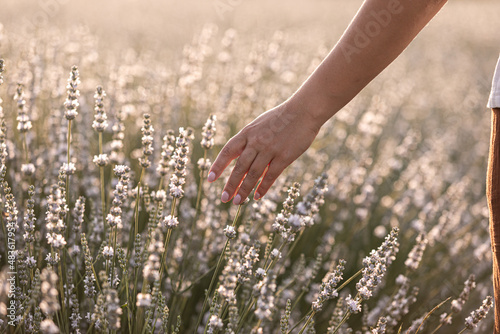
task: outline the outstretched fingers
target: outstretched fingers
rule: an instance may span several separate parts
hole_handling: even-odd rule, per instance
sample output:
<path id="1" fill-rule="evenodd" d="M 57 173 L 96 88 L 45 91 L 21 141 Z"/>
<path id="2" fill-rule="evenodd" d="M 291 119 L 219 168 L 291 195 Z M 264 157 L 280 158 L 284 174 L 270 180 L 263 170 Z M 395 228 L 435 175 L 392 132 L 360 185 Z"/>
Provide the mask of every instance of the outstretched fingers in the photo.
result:
<path id="1" fill-rule="evenodd" d="M 243 181 L 239 187 L 237 191 L 237 195 L 234 197 L 233 204 L 238 205 L 242 203 L 249 195 L 254 188 L 261 177 L 264 173 L 271 159 L 264 154 L 259 154 L 255 159 L 249 169 Z"/>
<path id="2" fill-rule="evenodd" d="M 237 161 L 225 186 L 221 197 L 221 201 L 225 203 L 232 199 L 249 170 L 255 159 L 258 153 L 255 150 L 247 148 L 241 154 Z"/>
<path id="3" fill-rule="evenodd" d="M 256 190 L 254 195 L 254 199 L 257 200 L 264 196 L 275 181 L 278 177 L 283 171 L 287 165 L 276 161 L 271 161 L 267 170 L 262 180 L 258 186 Z"/>
<path id="4" fill-rule="evenodd" d="M 230 140 L 229 140 L 220 152 L 211 167 L 210 171 L 208 175 L 208 181 L 213 182 L 218 179 L 227 166 L 235 159 L 243 153 L 245 146 L 245 140 L 239 139 L 239 137 L 234 137 Z"/>

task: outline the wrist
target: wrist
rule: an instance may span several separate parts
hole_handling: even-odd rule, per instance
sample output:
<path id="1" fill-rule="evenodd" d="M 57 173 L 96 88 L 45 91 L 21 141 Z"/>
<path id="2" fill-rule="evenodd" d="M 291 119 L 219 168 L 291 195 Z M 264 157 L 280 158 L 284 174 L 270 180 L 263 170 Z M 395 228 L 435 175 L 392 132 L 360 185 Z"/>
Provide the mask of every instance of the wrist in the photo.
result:
<path id="1" fill-rule="evenodd" d="M 328 121 L 341 107 L 337 99 L 326 92 L 323 87 L 316 85 L 309 79 L 302 87 L 285 102 L 286 110 L 300 113 L 304 121 L 308 123 L 312 128 L 318 131 L 326 121 Z"/>

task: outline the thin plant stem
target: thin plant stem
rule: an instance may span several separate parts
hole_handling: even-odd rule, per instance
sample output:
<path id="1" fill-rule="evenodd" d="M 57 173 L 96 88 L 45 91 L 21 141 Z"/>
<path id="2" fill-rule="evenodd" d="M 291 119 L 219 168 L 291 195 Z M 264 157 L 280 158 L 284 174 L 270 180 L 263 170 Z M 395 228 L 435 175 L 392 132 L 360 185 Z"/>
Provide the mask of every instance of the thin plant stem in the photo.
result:
<path id="1" fill-rule="evenodd" d="M 302 297 L 305 295 L 306 291 L 304 290 L 302 290 L 298 297 L 296 299 L 294 303 L 291 308 L 291 310 L 295 309 L 295 308 L 298 304 Z"/>
<path id="2" fill-rule="evenodd" d="M 443 305 L 449 300 L 452 298 L 450 297 L 448 297 L 448 298 L 440 303 L 427 313 L 426 315 L 420 324 L 415 333 L 416 334 L 418 333 L 423 324 L 430 316 L 430 315 Z"/>
<path id="3" fill-rule="evenodd" d="M 161 287 L 161 282 L 163 273 L 165 268 L 165 264 L 167 252 L 168 247 L 172 232 L 172 229 L 168 229 L 164 244 L 164 248 L 161 260 L 160 275 L 160 289 Z M 172 201 L 171 212 L 171 217 L 173 217 L 175 213 L 175 209 L 176 203 L 177 198 L 174 197 Z"/>
<path id="4" fill-rule="evenodd" d="M 243 326 L 244 321 L 255 304 L 257 300 L 255 297 L 253 297 L 251 302 L 245 310 L 243 314 L 238 323 L 238 326 L 235 334 L 238 334 L 241 329 Z"/>
<path id="5" fill-rule="evenodd" d="M 333 333 L 333 334 L 337 333 L 341 326 L 346 322 L 349 317 L 351 313 L 352 312 L 348 311 L 346 313 L 339 324 L 338 324 Z"/>
<path id="6" fill-rule="evenodd" d="M 72 120 L 68 120 L 67 139 L 67 161 L 66 182 L 66 204 L 68 208 L 68 212 L 69 213 L 70 206 L 69 189 L 69 184 L 70 176 L 69 178 L 70 164 L 70 160 L 71 128 Z M 69 224 L 70 223 L 69 214 L 68 214 L 66 216 L 66 239 L 68 238 L 69 234 L 70 227 Z"/>
<path id="7" fill-rule="evenodd" d="M 212 289 L 215 283 L 216 277 L 217 279 L 217 274 L 223 261 L 225 253 L 230 243 L 230 239 L 227 239 L 225 244 L 220 255 L 214 272 L 208 289 L 206 293 L 203 305 L 199 315 L 197 323 L 195 327 L 195 334 L 201 322 L 205 308 L 210 297 Z M 231 226 L 235 227 L 241 211 L 242 205 L 239 205 Z"/>
<path id="8" fill-rule="evenodd" d="M 105 186 L 104 171 L 104 167 L 99 167 L 100 171 L 100 182 L 101 202 L 101 206 L 103 222 L 103 226 L 106 226 L 106 220 L 105 216 L 106 210 L 106 205 Z M 99 155 L 103 155 L 103 146 L 102 133 L 100 132 L 98 133 L 99 139 Z"/>
<path id="9" fill-rule="evenodd" d="M 130 311 L 131 313 L 130 304 L 129 288 L 128 279 L 128 275 L 124 275 L 125 277 L 125 287 L 126 291 L 127 309 L 127 317 L 129 332 L 129 334 L 131 334 L 132 329 L 131 318 Z"/>
<path id="10" fill-rule="evenodd" d="M 141 185 L 141 183 L 145 172 L 145 168 L 142 168 L 138 184 L 137 185 L 137 194 L 135 203 L 134 218 L 135 224 L 134 235 L 138 234 L 139 232 L 138 226 L 139 216 L 140 195 Z"/>
<path id="11" fill-rule="evenodd" d="M 453 314 L 448 314 L 442 321 L 438 326 L 431 334 L 433 334 L 437 333 L 437 332 L 443 325 L 445 323 L 451 319 L 452 315 Z"/>
<path id="12" fill-rule="evenodd" d="M 307 327 L 310 322 L 316 313 L 315 311 L 312 311 L 309 316 L 302 328 L 299 332 L 299 334 L 302 334 Z"/>
<path id="13" fill-rule="evenodd" d="M 364 269 L 361 269 L 353 275 L 342 284 L 337 290 L 338 291 L 340 291 L 342 289 L 353 280 L 358 276 L 362 274 L 363 270 Z"/>
<path id="14" fill-rule="evenodd" d="M 181 290 L 176 293 L 180 295 L 189 290 L 196 284 L 198 283 L 204 278 L 213 270 L 217 267 L 215 266 L 209 269 L 209 270 L 199 277 L 188 286 L 182 290 Z"/>
<path id="15" fill-rule="evenodd" d="M 301 323 L 308 317 L 311 312 L 310 310 L 306 315 L 305 315 L 290 329 L 289 330 L 287 333 L 287 334 L 291 334 L 292 331 L 300 325 L 300 323 Z"/>
<path id="16" fill-rule="evenodd" d="M 64 298 L 64 286 L 62 272 L 62 264 L 61 262 L 58 266 L 59 276 L 60 277 L 59 281 L 59 285 L 61 293 L 61 312 L 64 320 L 65 318 L 66 320 L 65 296 Z M 64 322 L 62 325 L 64 326 L 63 328 L 65 328 L 65 325 Z"/>
<path id="17" fill-rule="evenodd" d="M 200 206 L 202 193 L 202 189 L 204 177 L 204 170 L 200 170 L 200 181 L 199 181 L 197 197 L 195 209 L 196 211 L 195 217 L 197 217 L 199 213 Z M 207 153 L 207 149 L 204 149 L 204 154 L 203 159 L 206 160 Z M 195 221 L 196 223 L 196 218 Z"/>
<path id="18" fill-rule="evenodd" d="M 153 226 L 156 227 L 157 225 L 157 216 L 160 209 L 160 204 L 162 208 L 164 206 L 158 201 L 156 201 L 156 204 L 153 213 Z M 161 191 L 163 188 L 164 176 L 162 175 L 160 179 L 157 192 Z M 151 239 L 151 235 L 148 231 L 148 236 L 146 241 L 146 245 L 144 248 L 144 249 L 148 249 Z"/>
<path id="19" fill-rule="evenodd" d="M 111 231 L 112 235 L 114 231 L 113 246 L 113 254 L 111 270 L 111 285 L 113 288 L 114 267 L 115 269 L 116 253 L 117 235 L 117 227 L 111 229 Z"/>

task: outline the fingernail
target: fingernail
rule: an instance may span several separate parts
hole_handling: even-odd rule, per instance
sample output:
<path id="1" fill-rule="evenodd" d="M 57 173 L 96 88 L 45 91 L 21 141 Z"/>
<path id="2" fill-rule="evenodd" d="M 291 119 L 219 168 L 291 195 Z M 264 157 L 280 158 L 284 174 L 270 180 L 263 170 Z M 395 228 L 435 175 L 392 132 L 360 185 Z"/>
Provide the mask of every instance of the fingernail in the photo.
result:
<path id="1" fill-rule="evenodd" d="M 226 191 L 224 191 L 221 197 L 221 201 L 225 203 L 229 200 L 229 193 Z"/>
<path id="2" fill-rule="evenodd" d="M 257 191 L 254 195 L 254 200 L 257 200 L 261 198 L 261 196 Z"/>
<path id="3" fill-rule="evenodd" d="M 233 201 L 234 206 L 235 205 L 239 205 L 241 202 L 241 195 L 237 194 L 239 195 L 236 195 Z"/>
<path id="4" fill-rule="evenodd" d="M 208 182 L 213 182 L 215 180 L 216 176 L 217 175 L 213 172 L 210 172 L 208 176 Z"/>

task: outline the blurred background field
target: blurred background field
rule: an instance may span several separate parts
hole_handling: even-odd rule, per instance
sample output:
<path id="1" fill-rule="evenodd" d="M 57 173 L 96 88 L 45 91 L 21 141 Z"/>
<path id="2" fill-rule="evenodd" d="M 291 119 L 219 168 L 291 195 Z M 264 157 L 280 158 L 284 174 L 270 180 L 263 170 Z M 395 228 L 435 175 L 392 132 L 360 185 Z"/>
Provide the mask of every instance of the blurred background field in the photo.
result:
<path id="1" fill-rule="evenodd" d="M 161 139 L 167 130 L 189 125 L 195 129 L 195 143 L 199 142 L 202 125 L 210 113 L 217 115 L 216 149 L 210 153 L 212 160 L 221 145 L 254 117 L 284 100 L 295 90 L 333 46 L 362 2 L 358 0 L 273 0 L 141 1 L 137 0 L 85 1 L 54 0 L 50 1 L 2 0 L 0 15 L 0 57 L 6 61 L 5 83 L 0 89 L 8 132 L 10 156 L 7 176 L 22 208 L 28 182 L 19 170 L 21 141 L 17 133 L 14 95 L 17 82 L 24 83 L 33 130 L 28 137 L 37 171 L 34 178 L 40 206 L 39 222 L 43 222 L 43 199 L 49 185 L 57 181 L 57 170 L 65 157 L 64 129 L 49 134 L 46 130 L 66 121 L 53 112 L 63 106 L 67 74 L 73 64 L 79 66 L 81 78 L 81 113 L 75 121 L 75 157 L 77 165 L 72 202 L 81 194 L 99 204 L 99 171 L 90 161 L 97 148 L 92 128 L 93 93 L 97 84 L 107 90 L 110 125 L 121 112 L 127 130 L 124 142 L 124 162 L 134 170 L 133 187 L 141 170 L 136 160 L 140 155 L 140 130 L 143 112 L 151 113 L 155 134 L 153 167 L 145 179 L 153 191 L 159 179 L 154 173 L 161 149 Z M 463 328 L 463 319 L 492 292 L 486 199 L 484 195 L 490 119 L 486 104 L 500 44 L 497 22 L 500 4 L 497 0 L 451 0 L 399 58 L 326 125 L 309 151 L 286 171 L 269 196 L 268 206 L 280 205 L 286 195 L 283 190 L 294 181 L 301 183 L 303 196 L 312 188 L 313 180 L 325 172 L 329 189 L 314 226 L 308 228 L 286 262 L 279 284 L 283 284 L 303 252 L 310 269 L 318 253 L 324 254 L 320 273 L 292 314 L 296 322 L 308 311 L 323 276 L 339 258 L 347 259 L 346 278 L 359 270 L 362 258 L 379 245 L 392 226 L 400 227 L 400 251 L 379 292 L 369 304 L 371 318 L 362 322 L 374 327 L 378 315 L 383 315 L 399 287 L 394 281 L 403 272 L 420 291 L 416 301 L 398 322 L 404 329 L 447 297 L 457 298 L 468 276 L 475 273 L 478 287 L 451 326 L 441 329 L 441 333 L 454 333 Z M 202 202 L 203 212 L 220 211 L 215 218 L 206 213 L 196 217 L 193 213 L 199 172 L 194 165 L 204 152 L 194 143 L 189 194 L 178 214 L 186 222 L 204 232 L 192 237 L 187 229 L 176 234 L 177 240 L 200 240 L 199 247 L 188 253 L 181 241 L 172 245 L 172 275 L 182 260 L 194 264 L 181 267 L 186 273 L 184 285 L 193 281 L 212 265 L 221 248 L 222 228 L 235 215 L 234 209 L 217 201 L 223 183 L 203 186 L 207 199 Z M 182 316 L 182 333 L 196 322 L 206 280 L 186 296 L 184 305 L 173 313 Z M 275 213 L 255 214 L 266 210 L 251 202 L 243 221 L 260 217 L 259 229 L 240 227 L 254 239 L 265 243 Z M 428 243 L 420 268 L 412 273 L 403 264 L 419 233 L 425 232 Z M 287 299 L 276 298 L 277 311 L 263 333 L 279 331 L 279 320 Z M 318 333 L 325 333 L 335 301 L 316 320 Z M 450 308 L 448 304 L 431 316 L 423 333 L 430 333 L 439 325 L 439 315 Z M 476 332 L 491 332 L 493 318 L 491 313 Z M 358 316 L 348 324 L 355 330 L 361 330 Z M 150 212 L 144 203 L 140 216 L 145 220 Z M 292 284 L 288 296 L 297 297 L 298 293 Z M 95 237 L 93 249 L 97 253 L 100 238 Z M 201 266 L 193 266 L 202 252 Z M 109 130 L 104 137 L 110 142 L 112 134 Z"/>

